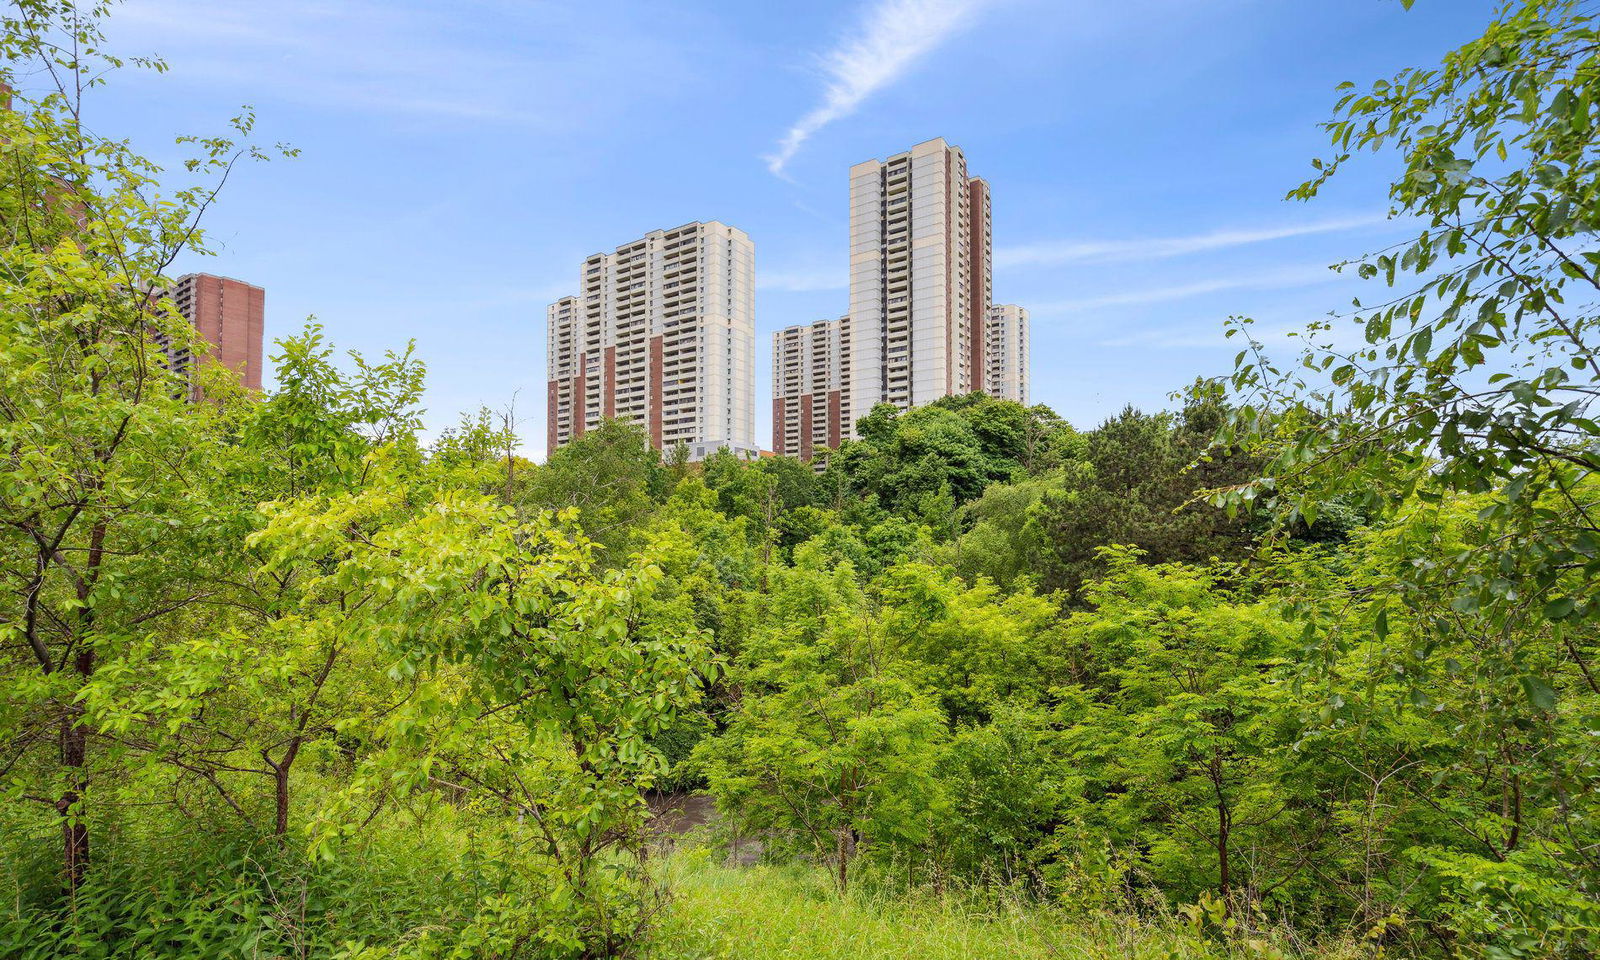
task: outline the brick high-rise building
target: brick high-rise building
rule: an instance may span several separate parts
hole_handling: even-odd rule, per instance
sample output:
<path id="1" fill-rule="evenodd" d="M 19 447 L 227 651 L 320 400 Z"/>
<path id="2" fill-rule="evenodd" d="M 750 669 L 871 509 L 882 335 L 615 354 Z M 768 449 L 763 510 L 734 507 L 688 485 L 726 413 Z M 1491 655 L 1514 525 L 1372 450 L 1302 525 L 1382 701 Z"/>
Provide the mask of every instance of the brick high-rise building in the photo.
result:
<path id="1" fill-rule="evenodd" d="M 819 448 L 838 448 L 851 422 L 850 385 L 848 377 L 850 358 L 850 326 L 848 317 L 785 328 L 773 333 L 773 370 L 774 384 L 772 452 L 810 460 Z"/>
<path id="2" fill-rule="evenodd" d="M 205 353 L 196 358 L 187 350 L 161 345 L 173 370 L 191 381 L 191 398 L 199 400 L 203 394 L 194 374 L 200 364 L 218 363 L 236 372 L 245 388 L 261 391 L 264 348 L 264 288 L 237 280 L 198 272 L 183 276 L 161 294 L 171 299 L 178 311 L 194 328 L 204 346 Z"/>
<path id="3" fill-rule="evenodd" d="M 697 459 L 720 447 L 754 453 L 754 366 L 753 244 L 744 232 L 715 221 L 653 231 L 636 241 L 585 259 L 580 271 L 580 294 L 560 300 L 548 307 L 548 443 L 551 451 L 596 427 L 603 418 L 619 418 L 643 425 L 653 446 L 664 451 L 683 443 Z"/>
<path id="4" fill-rule="evenodd" d="M 1026 309 L 1013 304 L 996 304 L 990 308 L 984 338 L 984 391 L 997 398 L 1019 402 L 1025 405 L 1029 403 L 1029 372 L 1030 364 L 1029 315 Z"/>
<path id="5" fill-rule="evenodd" d="M 992 232 L 991 190 L 985 180 L 973 178 L 968 181 L 968 257 L 967 261 L 968 337 L 971 353 L 969 364 L 972 379 L 969 390 L 982 391 L 988 387 L 986 357 L 987 329 L 993 293 Z"/>
<path id="6" fill-rule="evenodd" d="M 865 416 L 880 401 L 905 409 L 982 387 L 982 331 L 987 319 L 991 285 L 992 242 L 988 184 L 969 177 L 963 151 L 936 138 L 882 161 L 868 161 L 851 167 L 850 384 L 855 417 Z M 854 422 L 847 424 L 847 434 L 854 436 Z"/>

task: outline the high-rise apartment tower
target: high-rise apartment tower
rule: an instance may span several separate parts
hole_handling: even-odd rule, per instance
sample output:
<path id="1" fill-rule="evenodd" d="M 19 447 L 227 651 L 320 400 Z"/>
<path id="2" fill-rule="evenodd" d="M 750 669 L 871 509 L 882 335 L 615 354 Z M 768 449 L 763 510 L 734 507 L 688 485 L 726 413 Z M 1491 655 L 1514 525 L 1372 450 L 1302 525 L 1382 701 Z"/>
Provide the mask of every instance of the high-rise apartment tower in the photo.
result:
<path id="1" fill-rule="evenodd" d="M 984 391 L 994 397 L 1018 402 L 1025 405 L 1029 403 L 1029 369 L 1030 365 L 1029 316 L 1027 309 L 1013 304 L 997 304 L 990 307 L 985 331 L 983 360 L 984 372 Z"/>
<path id="2" fill-rule="evenodd" d="M 198 365 L 217 362 L 235 372 L 247 389 L 262 390 L 264 342 L 264 288 L 233 279 L 198 273 L 182 276 L 164 293 L 194 328 L 204 346 L 204 353 L 196 358 L 188 350 L 160 343 L 171 369 L 190 380 L 191 398 L 201 399 L 201 386 L 194 376 Z"/>
<path id="3" fill-rule="evenodd" d="M 696 459 L 722 446 L 743 452 L 754 452 L 754 355 L 753 244 L 744 232 L 715 221 L 653 231 L 636 241 L 587 258 L 581 267 L 578 296 L 559 299 L 547 309 L 548 449 L 552 450 L 578 437 L 605 418 L 619 418 L 643 425 L 652 446 L 663 451 L 684 443 Z"/>
<path id="4" fill-rule="evenodd" d="M 851 350 L 849 317 L 784 328 L 773 334 L 773 373 L 774 383 L 772 452 L 810 460 L 819 448 L 838 448 L 850 423 L 850 384 L 848 378 Z"/>
<path id="5" fill-rule="evenodd" d="M 975 389 L 976 381 L 973 364 L 974 308 L 982 303 L 986 285 L 990 245 L 986 186 L 970 181 L 963 153 L 939 138 L 882 161 L 868 161 L 851 167 L 850 386 L 854 417 L 863 416 L 881 401 L 904 409 Z"/>

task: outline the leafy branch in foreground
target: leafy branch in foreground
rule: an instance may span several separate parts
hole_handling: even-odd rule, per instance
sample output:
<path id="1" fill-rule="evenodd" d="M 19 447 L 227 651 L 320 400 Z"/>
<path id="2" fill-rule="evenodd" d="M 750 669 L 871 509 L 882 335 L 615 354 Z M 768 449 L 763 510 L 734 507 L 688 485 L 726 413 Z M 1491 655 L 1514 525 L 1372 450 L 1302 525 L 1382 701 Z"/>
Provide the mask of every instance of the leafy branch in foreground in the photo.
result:
<path id="1" fill-rule="evenodd" d="M 1343 266 L 1386 291 L 1348 316 L 1312 324 L 1296 364 L 1274 360 L 1243 318 L 1232 321 L 1228 335 L 1246 338 L 1231 378 L 1201 388 L 1237 405 L 1215 440 L 1263 458 L 1258 480 L 1212 490 L 1213 501 L 1233 509 L 1258 505 L 1281 521 L 1315 523 L 1320 505 L 1333 501 L 1356 505 L 1377 522 L 1370 563 L 1330 584 L 1277 553 L 1267 575 L 1305 623 L 1307 681 L 1329 684 L 1325 714 L 1369 726 L 1392 709 L 1423 711 L 1472 752 L 1438 768 L 1432 785 L 1473 782 L 1498 796 L 1484 806 L 1426 799 L 1459 832 L 1452 848 L 1416 846 L 1409 856 L 1428 865 L 1431 902 L 1459 936 L 1560 953 L 1594 935 L 1600 880 L 1596 694 L 1600 643 L 1600 426 L 1593 413 L 1600 386 L 1596 363 L 1600 253 L 1592 240 L 1600 221 L 1600 36 L 1591 4 L 1574 0 L 1523 0 L 1505 5 L 1483 36 L 1448 54 L 1436 69 L 1408 69 L 1363 91 L 1348 83 L 1327 128 L 1335 153 L 1290 198 L 1311 199 L 1360 152 L 1399 154 L 1403 170 L 1389 190 L 1392 215 L 1421 223 L 1416 237 Z M 1383 703 L 1375 693 L 1384 688 L 1403 694 L 1403 704 Z"/>
<path id="2" fill-rule="evenodd" d="M 1377 305 L 1356 304 L 1361 342 L 1349 347 L 1343 323 L 1315 323 L 1297 366 L 1278 365 L 1254 339 L 1240 355 L 1228 387 L 1240 402 L 1218 440 L 1250 443 L 1269 458 L 1260 480 L 1215 492 L 1219 503 L 1263 502 L 1312 523 L 1319 504 L 1339 496 L 1382 516 L 1415 497 L 1436 504 L 1453 495 L 1486 495 L 1472 539 L 1459 553 L 1400 568 L 1394 585 L 1415 599 L 1448 596 L 1457 612 L 1484 618 L 1486 628 L 1511 633 L 1523 625 L 1553 624 L 1592 690 L 1600 690 L 1573 633 L 1587 633 L 1600 616 L 1594 593 L 1600 574 L 1600 492 L 1591 476 L 1600 465 L 1600 425 L 1590 416 L 1600 388 L 1595 358 L 1600 255 L 1589 240 L 1600 221 L 1600 39 L 1584 5 L 1567 0 L 1528 0 L 1505 12 L 1483 36 L 1447 56 L 1438 70 L 1409 70 L 1339 100 L 1339 117 L 1326 126 L 1338 154 L 1290 196 L 1308 200 L 1359 151 L 1398 150 L 1405 170 L 1389 191 L 1396 215 L 1420 219 L 1425 228 L 1415 239 L 1355 263 L 1361 277 L 1380 280 L 1391 292 Z M 1518 652 L 1509 649 L 1506 668 L 1518 669 Z M 1526 678 L 1531 692 L 1546 689 L 1537 677 Z M 1229 333 L 1251 335 L 1243 319 Z"/>
<path id="3" fill-rule="evenodd" d="M 0 629 L 0 671 L 7 736 L 0 758 L 0 774 L 11 798 L 54 808 L 60 819 L 64 885 L 75 889 L 87 870 L 90 837 L 85 805 L 91 800 L 95 766 L 81 693 L 121 639 L 173 622 L 204 595 L 186 576 L 195 570 L 185 543 L 204 522 L 207 506 L 185 495 L 211 449 L 193 427 L 208 416 L 177 399 L 178 381 L 163 365 L 157 342 L 192 348 L 194 333 L 174 311 L 153 302 L 166 270 L 183 251 L 204 252 L 200 220 L 238 160 L 265 154 L 241 141 L 251 133 L 248 114 L 235 121 L 233 134 L 189 143 L 197 151 L 186 167 L 199 183 L 162 195 L 160 169 L 121 142 L 95 135 L 83 120 L 87 94 L 124 62 L 103 50 L 106 5 L 18 0 L 0 21 L 0 84 L 14 90 L 19 72 L 43 78 L 45 92 L 33 99 L 17 94 L 0 114 L 0 455 L 0 580 L 8 598 Z"/>

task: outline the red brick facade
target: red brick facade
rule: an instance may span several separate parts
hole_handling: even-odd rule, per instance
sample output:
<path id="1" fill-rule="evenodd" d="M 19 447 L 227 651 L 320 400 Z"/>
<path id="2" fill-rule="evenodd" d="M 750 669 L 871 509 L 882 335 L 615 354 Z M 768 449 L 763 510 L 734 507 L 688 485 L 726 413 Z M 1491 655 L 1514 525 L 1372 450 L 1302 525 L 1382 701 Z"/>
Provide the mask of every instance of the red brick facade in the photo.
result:
<path id="1" fill-rule="evenodd" d="M 206 274 L 192 274 L 181 278 L 171 293 L 171 299 L 195 330 L 204 345 L 195 358 L 197 366 L 214 363 L 227 367 L 238 375 L 243 386 L 254 391 L 261 391 L 264 359 L 264 289 L 238 280 Z M 196 400 L 203 398 L 197 381 L 191 393 Z"/>
<path id="2" fill-rule="evenodd" d="M 664 338 L 661 334 L 650 338 L 648 354 L 648 399 L 649 407 L 648 418 L 650 441 L 653 447 L 658 450 L 663 449 L 664 363 L 663 355 L 664 347 Z"/>
<path id="3" fill-rule="evenodd" d="M 969 239 L 968 313 L 969 361 L 971 368 L 971 391 L 984 391 L 986 364 L 985 354 L 987 317 L 989 308 L 990 272 L 988 232 L 990 219 L 990 197 L 986 181 L 975 178 L 968 183 L 969 215 L 968 219 Z"/>
<path id="4" fill-rule="evenodd" d="M 814 395 L 808 393 L 800 396 L 800 420 L 802 427 L 800 435 L 800 458 L 805 461 L 810 461 L 813 456 L 813 432 L 812 428 L 814 408 Z"/>
<path id="5" fill-rule="evenodd" d="M 603 388 L 602 405 L 602 417 L 606 419 L 615 418 L 615 395 L 616 361 L 616 346 L 608 346 L 604 348 L 602 382 Z"/>
<path id="6" fill-rule="evenodd" d="M 587 409 L 587 388 L 586 361 L 588 356 L 584 353 L 580 353 L 578 357 L 577 373 L 573 378 L 573 415 L 572 436 L 574 440 L 584 434 Z M 550 450 L 554 449 L 553 445 Z"/>
<path id="7" fill-rule="evenodd" d="M 551 379 L 548 383 L 547 398 L 547 441 L 546 452 L 553 451 L 557 444 L 557 431 L 558 421 L 555 412 L 558 406 L 558 382 Z"/>

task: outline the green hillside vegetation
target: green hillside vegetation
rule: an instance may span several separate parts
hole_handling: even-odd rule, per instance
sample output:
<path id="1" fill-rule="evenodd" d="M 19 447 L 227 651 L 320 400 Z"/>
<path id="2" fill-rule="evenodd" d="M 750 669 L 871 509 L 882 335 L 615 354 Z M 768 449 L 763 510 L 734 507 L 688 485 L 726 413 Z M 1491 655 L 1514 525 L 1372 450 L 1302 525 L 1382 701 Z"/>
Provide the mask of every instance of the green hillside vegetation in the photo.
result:
<path id="1" fill-rule="evenodd" d="M 1600 939 L 1600 432 L 1593 418 L 1598 254 L 1585 241 L 1600 223 L 1600 44 L 1584 3 L 1521 0 L 1440 65 L 1343 92 L 1329 129 L 1332 149 L 1298 199 L 1371 151 L 1401 168 L 1387 202 L 1423 225 L 1414 241 L 1347 265 L 1372 281 L 1372 305 L 1309 329 L 1300 356 L 1277 357 L 1236 319 L 1237 368 L 1176 395 L 1170 412 L 1126 410 L 1096 426 L 1071 426 L 1051 411 L 972 394 L 903 412 L 881 405 L 819 463 L 652 451 L 638 427 L 609 421 L 534 465 L 514 455 L 513 416 L 481 411 L 432 436 L 421 429 L 425 367 L 407 346 L 377 359 L 341 354 L 315 322 L 273 346 L 276 388 L 257 397 L 212 368 L 197 404 L 154 344 L 197 345 L 170 303 L 149 297 L 177 255 L 206 250 L 199 223 L 222 181 L 276 152 L 256 147 L 248 113 L 224 135 L 186 140 L 195 161 L 168 172 L 82 126 L 78 82 L 118 66 L 99 52 L 102 15 L 46 0 L 19 0 L 3 18 L 4 80 L 56 76 L 61 92 L 19 97 L 0 128 L 0 890 L 0 956 L 33 958 L 1200 957 L 1371 956 L 1592 959 Z M 648 829 L 647 791 L 705 791 L 719 817 L 667 853 Z M 723 862 L 733 837 L 761 853 L 754 867 Z"/>
<path id="2" fill-rule="evenodd" d="M 672 906 L 657 937 L 658 956 L 675 960 L 764 960 L 783 957 L 809 957 L 818 960 L 885 960 L 914 957 L 929 960 L 1005 960 L 1061 957 L 1190 960 L 1231 957 L 1279 957 L 1295 947 L 1278 931 L 1230 943 L 1206 932 L 1211 919 L 1156 911 L 1130 923 L 1130 917 L 1057 909 L 1030 897 L 898 891 L 878 886 L 840 896 L 825 873 L 793 866 L 719 867 L 699 855 L 675 858 L 666 878 L 674 892 Z M 1336 957 L 1360 955 L 1359 944 L 1319 945 L 1319 956 Z"/>

